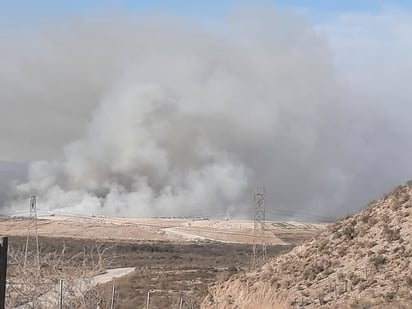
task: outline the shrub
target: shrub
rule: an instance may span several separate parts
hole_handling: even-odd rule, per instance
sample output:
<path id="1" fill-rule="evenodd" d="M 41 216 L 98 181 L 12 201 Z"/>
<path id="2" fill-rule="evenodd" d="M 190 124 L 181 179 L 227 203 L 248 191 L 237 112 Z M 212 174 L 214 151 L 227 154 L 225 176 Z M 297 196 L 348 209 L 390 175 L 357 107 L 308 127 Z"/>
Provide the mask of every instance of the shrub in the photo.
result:
<path id="1" fill-rule="evenodd" d="M 400 229 L 390 229 L 388 225 L 384 225 L 384 227 L 382 233 L 386 240 L 389 241 L 395 241 L 400 239 L 401 237 L 400 233 Z"/>
<path id="2" fill-rule="evenodd" d="M 359 286 L 359 290 L 362 291 L 369 287 L 370 286 L 370 282 L 366 281 L 364 281 L 360 283 Z"/>
<path id="3" fill-rule="evenodd" d="M 313 268 L 308 268 L 304 270 L 303 274 L 303 278 L 306 280 L 313 281 L 315 279 L 316 275 L 316 274 Z"/>
<path id="4" fill-rule="evenodd" d="M 366 210 L 361 217 L 361 221 L 364 223 L 367 223 L 369 220 L 371 216 L 371 214 L 368 210 L 368 213 Z"/>
<path id="5" fill-rule="evenodd" d="M 402 203 L 401 203 L 397 201 L 396 201 L 391 205 L 391 209 L 394 211 L 396 211 L 401 207 Z"/>
<path id="6" fill-rule="evenodd" d="M 342 257 L 347 253 L 347 247 L 339 247 L 337 250 L 338 254 Z"/>
<path id="7" fill-rule="evenodd" d="M 405 202 L 409 201 L 410 197 L 409 194 L 406 194 L 402 196 L 398 199 L 398 202 L 401 204 L 407 203 Z"/>
<path id="8" fill-rule="evenodd" d="M 367 248 L 372 248 L 376 246 L 377 244 L 377 242 L 375 241 L 371 241 L 367 243 Z"/>
<path id="9" fill-rule="evenodd" d="M 412 276 L 407 276 L 405 280 L 406 280 L 406 282 L 407 286 L 412 287 Z"/>
<path id="10" fill-rule="evenodd" d="M 355 274 L 356 273 L 352 273 L 349 275 L 349 279 L 354 286 L 358 284 L 360 281 L 360 277 Z"/>
<path id="11" fill-rule="evenodd" d="M 364 236 L 370 227 L 369 227 L 365 224 L 359 224 L 356 229 L 356 234 L 360 236 L 360 237 Z"/>
<path id="12" fill-rule="evenodd" d="M 347 240 L 352 240 L 355 236 L 355 230 L 353 226 L 351 225 L 347 227 L 343 230 L 343 234 Z"/>
<path id="13" fill-rule="evenodd" d="M 374 255 L 368 260 L 375 266 L 373 267 L 378 268 L 382 265 L 386 263 L 386 257 L 382 255 L 378 254 Z"/>
<path id="14" fill-rule="evenodd" d="M 390 302 L 394 300 L 396 296 L 397 295 L 393 292 L 390 292 L 385 295 L 385 300 L 388 302 Z"/>
<path id="15" fill-rule="evenodd" d="M 378 223 L 379 220 L 375 217 L 371 217 L 368 221 L 369 226 L 371 226 L 371 227 Z"/>
<path id="16" fill-rule="evenodd" d="M 342 281 L 345 277 L 344 273 L 340 272 L 337 274 L 337 279 L 340 281 Z"/>

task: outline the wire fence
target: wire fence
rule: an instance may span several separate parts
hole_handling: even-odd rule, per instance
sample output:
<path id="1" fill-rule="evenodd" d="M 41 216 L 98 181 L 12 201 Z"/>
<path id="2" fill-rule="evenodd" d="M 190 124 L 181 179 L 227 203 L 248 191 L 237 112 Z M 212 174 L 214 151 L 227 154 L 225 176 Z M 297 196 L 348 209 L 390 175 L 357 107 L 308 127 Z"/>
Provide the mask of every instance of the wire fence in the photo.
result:
<path id="1" fill-rule="evenodd" d="M 6 300 L 7 308 L 22 309 L 49 308 L 68 309 L 75 308 L 112 309 L 119 308 L 121 293 L 119 286 L 114 284 L 103 288 L 90 284 L 91 280 L 83 278 L 74 280 L 60 280 L 55 283 L 38 283 L 45 288 L 39 289 L 30 282 L 15 282 L 7 281 L 6 290 Z M 140 297 L 140 299 L 134 303 L 134 308 L 150 309 L 163 308 L 161 298 L 164 298 L 164 291 L 150 290 L 145 291 L 139 291 L 139 295 L 143 293 L 145 297 Z M 199 308 L 199 304 L 191 293 L 187 291 L 177 291 L 177 294 L 168 299 L 169 303 L 168 308 L 191 309 Z"/>
<path id="2" fill-rule="evenodd" d="M 310 209 L 305 209 L 299 208 L 292 210 L 289 208 L 285 209 L 282 205 L 266 205 L 266 219 L 281 220 L 304 220 L 312 222 L 330 222 L 335 221 L 337 217 L 314 211 Z M 209 217 L 219 219 L 227 217 L 232 217 L 233 213 L 236 218 L 253 219 L 254 213 L 253 207 L 246 207 L 238 205 L 239 206 L 227 209 L 222 209 L 220 212 L 215 210 L 212 214 L 204 212 L 192 213 L 186 218 L 205 218 Z M 51 215 L 55 215 L 72 216 L 82 218 L 104 218 L 104 216 L 97 214 L 93 215 L 89 214 L 73 213 L 67 212 L 62 209 L 43 209 L 37 208 L 39 213 Z M 17 211 L 1 214 L 7 216 L 23 216 L 28 215 L 29 211 L 19 210 Z M 115 218 L 109 218 L 110 222 Z M 254 204 L 250 200 L 250 205 Z"/>

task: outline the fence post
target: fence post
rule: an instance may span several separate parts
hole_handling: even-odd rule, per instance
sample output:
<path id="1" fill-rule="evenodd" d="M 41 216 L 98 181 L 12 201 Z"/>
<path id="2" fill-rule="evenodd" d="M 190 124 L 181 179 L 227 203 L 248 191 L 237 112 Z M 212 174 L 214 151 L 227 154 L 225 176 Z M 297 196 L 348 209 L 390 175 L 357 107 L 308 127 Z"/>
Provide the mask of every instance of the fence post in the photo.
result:
<path id="1" fill-rule="evenodd" d="M 0 240 L 0 309 L 4 309 L 5 307 L 5 299 L 6 285 L 7 263 L 8 240 L 8 237 L 1 237 Z"/>
<path id="2" fill-rule="evenodd" d="M 148 291 L 147 294 L 147 296 L 146 309 L 149 309 L 150 299 L 150 291 Z"/>
<path id="3" fill-rule="evenodd" d="M 182 309 L 183 307 L 183 299 L 184 298 L 180 297 L 179 305 L 179 309 Z"/>
<path id="4" fill-rule="evenodd" d="M 59 299 L 58 308 L 61 309 L 63 308 L 63 281 L 61 278 L 59 281 Z"/>
<path id="5" fill-rule="evenodd" d="M 111 304 L 110 308 L 113 309 L 115 308 L 115 295 L 116 291 L 115 289 L 115 285 L 112 286 L 112 291 Z"/>

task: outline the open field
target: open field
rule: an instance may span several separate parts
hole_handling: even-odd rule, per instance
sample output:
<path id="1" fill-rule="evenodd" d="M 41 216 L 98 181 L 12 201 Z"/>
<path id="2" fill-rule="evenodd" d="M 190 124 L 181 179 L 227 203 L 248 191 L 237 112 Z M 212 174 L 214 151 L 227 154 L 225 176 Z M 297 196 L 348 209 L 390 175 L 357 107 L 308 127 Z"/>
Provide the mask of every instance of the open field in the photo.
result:
<path id="1" fill-rule="evenodd" d="M 57 252 L 64 265 L 68 266 L 68 270 L 84 264 L 85 257 L 81 252 L 89 252 L 104 251 L 104 257 L 101 268 L 106 269 L 132 267 L 136 270 L 123 277 L 99 286 L 97 294 L 103 308 L 108 308 L 112 283 L 117 286 L 116 308 L 144 308 L 148 291 L 152 292 L 150 308 L 167 308 L 178 305 L 180 297 L 184 302 L 184 308 L 198 308 L 206 295 L 208 284 L 250 267 L 253 237 L 253 222 L 245 220 L 204 220 L 182 219 L 132 218 L 83 218 L 50 216 L 38 218 L 38 232 L 40 236 L 41 255 L 46 256 Z M 304 224 L 281 222 L 268 222 L 264 240 L 268 243 L 267 254 L 271 257 L 290 251 L 294 246 L 311 237 L 323 229 L 323 225 Z M 10 246 L 16 251 L 24 246 L 28 219 L 20 218 L 0 220 L 0 234 L 10 236 Z M 9 270 L 9 277 L 16 281 L 16 270 L 12 264 Z M 95 263 L 89 257 L 88 264 Z M 64 247 L 64 255 L 59 254 Z"/>
<path id="2" fill-rule="evenodd" d="M 44 216 L 37 219 L 38 236 L 91 239 L 105 241 L 134 241 L 141 240 L 178 242 L 197 241 L 212 241 L 234 243 L 253 243 L 253 221 L 247 220 L 218 220 L 174 218 L 114 218 L 59 216 Z M 284 222 L 266 221 L 265 242 L 272 245 L 285 244 L 290 241 L 295 242 L 299 239 L 304 239 L 312 236 L 325 226 L 324 224 L 309 224 L 293 222 Z M 0 235 L 24 236 L 27 232 L 28 224 L 27 218 L 0 218 Z"/>

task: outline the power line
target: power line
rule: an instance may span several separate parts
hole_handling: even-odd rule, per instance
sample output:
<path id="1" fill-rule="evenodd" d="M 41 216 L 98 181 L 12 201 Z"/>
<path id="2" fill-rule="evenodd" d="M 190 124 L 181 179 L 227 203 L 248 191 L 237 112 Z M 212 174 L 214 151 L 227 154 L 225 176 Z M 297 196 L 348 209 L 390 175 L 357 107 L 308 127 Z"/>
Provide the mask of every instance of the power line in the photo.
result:
<path id="1" fill-rule="evenodd" d="M 295 211 L 283 209 L 275 208 L 277 209 L 271 209 L 266 207 L 265 214 L 266 212 L 266 220 L 268 219 L 268 215 L 275 217 L 280 217 L 307 218 L 312 220 L 327 221 L 327 222 L 334 221 L 337 219 L 336 217 L 323 215 L 316 213 L 301 211 Z M 37 207 L 37 213 L 40 213 L 52 215 L 60 215 L 70 217 L 82 218 L 87 219 L 97 219 L 106 221 L 117 221 L 116 219 L 122 220 L 121 217 L 115 218 L 109 217 L 80 214 L 47 210 L 42 210 Z M 250 218 L 254 216 L 254 210 L 248 209 L 236 209 L 236 215 L 249 215 Z M 6 215 L 12 217 L 26 214 L 30 217 L 30 211 L 25 210 L 23 211 L 18 211 L 10 213 Z M 181 216 L 181 218 L 191 219 L 202 218 L 210 218 L 198 214 L 197 215 L 185 216 Z M 225 217 L 228 213 L 223 211 L 214 213 L 214 217 Z M 180 219 L 180 216 L 175 217 Z"/>

